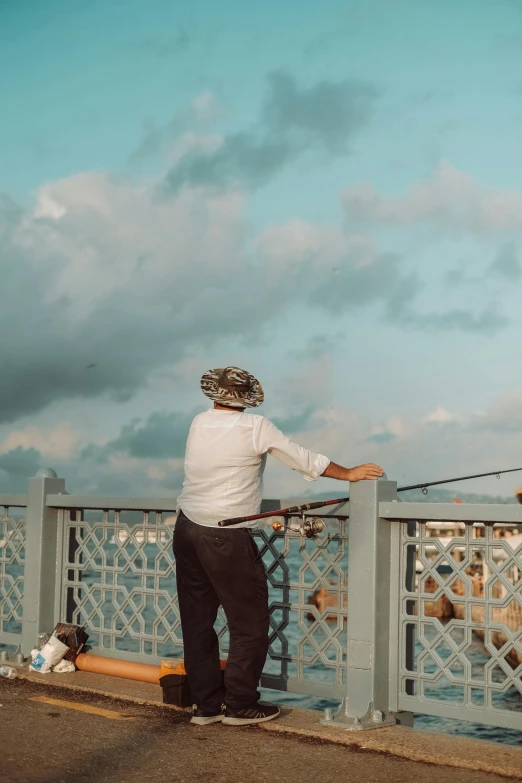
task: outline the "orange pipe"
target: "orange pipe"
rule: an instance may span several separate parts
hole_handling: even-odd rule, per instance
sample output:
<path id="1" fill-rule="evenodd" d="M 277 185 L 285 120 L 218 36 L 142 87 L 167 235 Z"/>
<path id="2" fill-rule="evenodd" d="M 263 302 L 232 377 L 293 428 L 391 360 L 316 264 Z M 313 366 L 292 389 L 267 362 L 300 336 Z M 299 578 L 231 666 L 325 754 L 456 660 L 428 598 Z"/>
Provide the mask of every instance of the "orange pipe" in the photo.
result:
<path id="1" fill-rule="evenodd" d="M 113 676 L 160 685 L 160 667 L 152 665 L 98 656 L 90 654 L 80 653 L 76 659 L 75 664 L 77 669 L 94 673 Z"/>

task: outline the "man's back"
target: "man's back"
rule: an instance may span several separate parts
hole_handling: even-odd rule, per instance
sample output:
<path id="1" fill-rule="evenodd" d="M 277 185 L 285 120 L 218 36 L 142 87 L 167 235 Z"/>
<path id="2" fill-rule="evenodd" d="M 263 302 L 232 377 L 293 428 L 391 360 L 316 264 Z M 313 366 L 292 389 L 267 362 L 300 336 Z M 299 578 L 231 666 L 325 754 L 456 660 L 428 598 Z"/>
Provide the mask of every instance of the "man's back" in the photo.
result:
<path id="1" fill-rule="evenodd" d="M 218 521 L 229 516 L 242 516 L 256 513 L 261 500 L 262 487 L 261 476 L 266 457 L 255 452 L 254 435 L 256 423 L 261 417 L 240 412 L 211 409 L 195 417 L 190 430 L 185 457 L 185 479 L 183 489 L 178 499 L 178 506 L 196 523 L 209 526 L 217 526 Z"/>
<path id="2" fill-rule="evenodd" d="M 190 429 L 185 458 L 185 482 L 177 504 L 193 522 L 207 526 L 216 526 L 221 519 L 255 514 L 259 511 L 262 497 L 262 477 L 266 461 L 266 454 L 271 453 L 293 469 L 298 470 L 311 480 L 316 479 L 325 469 L 329 463 L 328 458 L 313 453 L 291 442 L 265 417 L 232 410 L 227 411 L 212 409 L 196 416 Z M 256 526 L 248 523 L 243 526 Z"/>

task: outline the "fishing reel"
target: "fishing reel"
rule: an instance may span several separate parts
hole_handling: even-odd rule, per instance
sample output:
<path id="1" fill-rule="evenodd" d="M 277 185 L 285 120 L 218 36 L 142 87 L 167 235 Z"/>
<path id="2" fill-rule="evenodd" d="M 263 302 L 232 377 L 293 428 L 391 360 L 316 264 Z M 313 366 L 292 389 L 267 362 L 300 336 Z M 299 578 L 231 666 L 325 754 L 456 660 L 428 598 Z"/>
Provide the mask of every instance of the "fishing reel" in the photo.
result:
<path id="1" fill-rule="evenodd" d="M 323 520 L 318 517 L 307 518 L 304 514 L 301 517 L 301 525 L 297 528 L 290 526 L 285 518 L 284 522 L 277 521 L 272 524 L 272 528 L 276 533 L 286 529 L 287 530 L 298 533 L 302 536 L 308 539 L 316 539 L 325 529 L 325 524 Z"/>

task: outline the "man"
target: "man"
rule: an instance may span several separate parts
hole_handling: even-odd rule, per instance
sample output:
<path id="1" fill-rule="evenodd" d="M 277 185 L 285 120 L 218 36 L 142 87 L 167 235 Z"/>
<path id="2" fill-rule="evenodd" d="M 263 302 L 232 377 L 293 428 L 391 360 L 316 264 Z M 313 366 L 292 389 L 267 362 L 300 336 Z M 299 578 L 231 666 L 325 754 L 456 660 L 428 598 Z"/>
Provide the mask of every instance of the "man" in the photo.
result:
<path id="1" fill-rule="evenodd" d="M 280 715 L 278 706 L 259 702 L 258 686 L 268 650 L 269 615 L 267 577 L 257 546 L 251 534 L 252 522 L 225 528 L 217 527 L 220 520 L 251 515 L 259 512 L 262 498 L 262 478 L 268 453 L 277 458 L 290 468 L 301 472 L 306 480 L 315 480 L 321 476 L 347 481 L 377 479 L 383 475 L 382 468 L 373 464 L 345 468 L 292 442 L 265 417 L 246 413 L 245 409 L 260 406 L 265 396 L 259 381 L 247 372 L 235 367 L 206 371 L 201 380 L 202 391 L 215 403 L 213 408 L 195 417 L 188 437 L 185 460 L 185 481 L 179 498 L 173 545 L 177 570 L 177 586 L 184 645 L 185 666 L 195 706 L 191 723 L 203 725 L 219 721 L 229 725 L 243 725 L 270 720 Z M 220 668 L 218 639 L 213 627 L 220 604 L 226 614 L 230 637 L 229 653 L 223 681 Z"/>

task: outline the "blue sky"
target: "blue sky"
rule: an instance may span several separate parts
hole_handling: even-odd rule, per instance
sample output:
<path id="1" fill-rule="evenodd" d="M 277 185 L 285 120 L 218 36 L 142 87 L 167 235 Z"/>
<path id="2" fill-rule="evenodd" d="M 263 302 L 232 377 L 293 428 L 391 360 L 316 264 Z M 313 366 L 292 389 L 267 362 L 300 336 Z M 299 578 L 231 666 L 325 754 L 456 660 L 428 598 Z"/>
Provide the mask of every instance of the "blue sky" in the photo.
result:
<path id="1" fill-rule="evenodd" d="M 522 434 L 520 230 L 522 226 L 522 4 L 516 0 L 401 0 L 238 3 L 98 2 L 21 2 L 0 4 L 0 83 L 4 107 L 0 133 L 0 266 L 4 304 L 0 320 L 10 339 L 1 345 L 0 489 L 18 488 L 39 464 L 54 466 L 75 490 L 173 495 L 180 485 L 182 443 L 192 412 L 206 404 L 198 390 L 199 376 L 208 367 L 239 363 L 259 376 L 267 392 L 263 413 L 300 428 L 291 437 L 345 464 L 378 460 L 401 483 L 511 466 L 520 461 Z M 266 493 L 299 495 L 310 488 L 280 466 L 269 467 Z M 512 494 L 514 478 L 476 483 L 470 489 Z M 158 427 L 172 438 L 172 451 L 153 452 Z M 313 489 L 338 489 L 331 481 Z"/>

